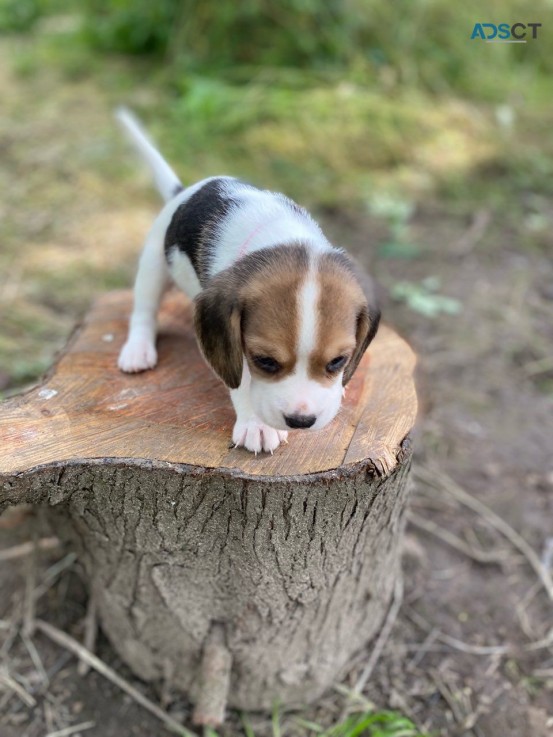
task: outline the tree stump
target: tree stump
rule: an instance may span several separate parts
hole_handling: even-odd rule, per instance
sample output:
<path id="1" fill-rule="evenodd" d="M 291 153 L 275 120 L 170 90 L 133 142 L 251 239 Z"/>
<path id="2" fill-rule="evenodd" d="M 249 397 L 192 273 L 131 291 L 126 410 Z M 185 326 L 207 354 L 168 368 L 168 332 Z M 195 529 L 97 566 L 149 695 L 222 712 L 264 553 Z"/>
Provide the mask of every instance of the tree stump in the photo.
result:
<path id="1" fill-rule="evenodd" d="M 230 448 L 233 413 L 227 391 L 204 364 L 193 335 L 191 303 L 181 294 L 168 293 L 160 314 L 159 363 L 156 370 L 132 376 L 117 371 L 116 358 L 125 337 L 132 299 L 128 291 L 104 295 L 93 307 L 42 385 L 0 405 L 0 505 L 30 503 L 47 505 L 57 533 L 72 544 L 81 557 L 97 603 L 101 625 L 118 654 L 140 678 L 150 681 L 171 673 L 172 686 L 185 690 L 198 705 L 198 713 L 221 710 L 228 695 L 228 704 L 247 710 L 269 709 L 276 702 L 293 706 L 314 700 L 346 670 L 352 657 L 374 640 L 387 613 L 400 569 L 400 552 L 410 456 L 408 437 L 416 415 L 413 351 L 390 328 L 382 327 L 349 385 L 341 412 L 331 425 L 318 432 L 296 431 L 274 456 Z"/>

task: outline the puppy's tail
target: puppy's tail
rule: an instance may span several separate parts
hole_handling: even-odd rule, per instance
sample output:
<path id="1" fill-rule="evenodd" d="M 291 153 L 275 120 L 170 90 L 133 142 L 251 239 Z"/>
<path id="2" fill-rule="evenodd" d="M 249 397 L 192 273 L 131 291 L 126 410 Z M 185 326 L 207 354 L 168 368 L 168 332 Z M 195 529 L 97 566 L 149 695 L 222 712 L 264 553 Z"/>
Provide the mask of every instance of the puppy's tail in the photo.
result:
<path id="1" fill-rule="evenodd" d="M 157 150 L 141 126 L 138 120 L 131 111 L 124 107 L 120 107 L 115 111 L 115 115 L 142 158 L 149 166 L 153 173 L 156 186 L 165 201 L 169 201 L 184 189 L 178 177 L 169 165 Z"/>

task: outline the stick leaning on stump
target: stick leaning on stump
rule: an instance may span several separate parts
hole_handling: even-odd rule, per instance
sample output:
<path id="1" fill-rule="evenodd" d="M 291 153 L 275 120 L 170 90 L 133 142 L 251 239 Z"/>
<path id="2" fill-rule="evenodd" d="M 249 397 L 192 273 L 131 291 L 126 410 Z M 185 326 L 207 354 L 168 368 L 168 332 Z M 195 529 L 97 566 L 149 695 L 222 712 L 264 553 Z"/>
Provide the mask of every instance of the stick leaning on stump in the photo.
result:
<path id="1" fill-rule="evenodd" d="M 234 414 L 225 387 L 212 375 L 199 354 L 193 333 L 191 305 L 182 294 L 168 294 L 160 313 L 159 363 L 156 370 L 132 376 L 119 373 L 115 362 L 125 334 L 132 298 L 130 292 L 116 292 L 99 298 L 42 385 L 0 405 L 0 505 L 31 503 L 47 505 L 55 533 L 72 544 L 79 553 L 95 596 L 100 623 L 116 651 L 140 679 L 152 681 L 171 671 L 173 687 L 187 691 L 196 705 L 195 721 L 206 724 L 219 724 L 226 704 L 248 710 L 270 709 L 276 700 L 292 707 L 315 699 L 346 671 L 351 658 L 375 639 L 385 618 L 400 571 L 400 553 L 410 456 L 408 436 L 414 423 L 417 403 L 413 380 L 415 358 L 409 347 L 390 328 L 382 327 L 348 387 L 341 412 L 331 425 L 318 432 L 296 431 L 272 457 L 229 447 Z"/>

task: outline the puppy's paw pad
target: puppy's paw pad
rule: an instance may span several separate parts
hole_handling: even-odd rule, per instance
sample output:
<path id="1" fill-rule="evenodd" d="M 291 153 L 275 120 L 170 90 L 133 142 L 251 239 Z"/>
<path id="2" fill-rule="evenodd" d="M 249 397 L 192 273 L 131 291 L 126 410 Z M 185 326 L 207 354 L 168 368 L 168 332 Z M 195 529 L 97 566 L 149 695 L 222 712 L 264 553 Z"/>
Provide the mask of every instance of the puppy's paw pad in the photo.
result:
<path id="1" fill-rule="evenodd" d="M 288 432 L 276 430 L 261 422 L 255 418 L 251 418 L 246 421 L 237 420 L 234 427 L 232 439 L 235 447 L 242 447 L 256 454 L 262 451 L 273 453 L 279 446 L 281 442 L 286 442 Z"/>
<path id="2" fill-rule="evenodd" d="M 151 342 L 143 339 L 137 340 L 128 340 L 123 347 L 120 353 L 118 361 L 118 366 L 123 372 L 130 373 L 134 373 L 147 370 L 155 367 L 157 360 L 157 352 L 155 347 Z"/>

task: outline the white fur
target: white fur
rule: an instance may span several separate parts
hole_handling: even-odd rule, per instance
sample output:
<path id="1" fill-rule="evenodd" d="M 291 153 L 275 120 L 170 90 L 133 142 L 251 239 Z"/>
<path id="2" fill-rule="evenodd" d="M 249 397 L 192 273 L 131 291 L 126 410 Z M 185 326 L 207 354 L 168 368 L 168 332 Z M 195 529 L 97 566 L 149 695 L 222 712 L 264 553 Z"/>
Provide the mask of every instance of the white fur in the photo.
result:
<path id="1" fill-rule="evenodd" d="M 279 430 L 261 421 L 253 408 L 250 394 L 251 376 L 245 359 L 240 387 L 230 392 L 231 398 L 237 417 L 233 430 L 232 439 L 236 447 L 242 446 L 256 454 L 262 450 L 271 453 L 283 442 L 287 442 L 287 432 L 285 427 Z"/>
<path id="2" fill-rule="evenodd" d="M 121 107 L 116 110 L 116 117 L 126 131 L 140 155 L 152 170 L 157 188 L 166 202 L 173 198 L 181 185 L 179 178 L 154 146 L 137 119 L 128 109 Z"/>
<path id="3" fill-rule="evenodd" d="M 317 278 L 313 254 L 312 263 L 306 279 L 297 295 L 297 313 L 299 317 L 298 341 L 296 347 L 296 362 L 294 370 L 289 376 L 277 382 L 252 378 L 250 389 L 251 402 L 263 422 L 281 431 L 287 428 L 285 417 L 292 415 L 315 416 L 316 420 L 310 429 L 315 430 L 321 429 L 333 419 L 340 406 L 342 395 L 342 371 L 328 387 L 308 377 L 308 370 L 309 357 L 314 349 L 318 330 L 318 314 L 316 307 L 319 298 L 320 286 Z"/>
<path id="4" fill-rule="evenodd" d="M 170 264 L 169 265 L 169 271 L 172 278 L 179 288 L 193 300 L 202 290 L 198 277 L 188 256 L 175 246 L 169 253 Z"/>
<path id="5" fill-rule="evenodd" d="M 311 263 L 309 272 L 298 296 L 298 303 L 297 308 L 299 319 L 299 332 L 297 349 L 298 363 L 297 368 L 305 372 L 307 371 L 307 361 L 310 353 L 314 350 L 318 326 L 318 313 L 316 308 L 320 294 L 320 285 L 318 281 L 313 263 Z"/>
<path id="6" fill-rule="evenodd" d="M 119 356 L 118 365 L 122 371 L 132 373 L 153 368 L 157 362 L 157 352 L 155 346 L 157 326 L 156 318 L 160 301 L 169 279 L 169 272 L 164 251 L 165 234 L 176 208 L 185 202 L 210 179 L 206 179 L 184 190 L 166 204 L 154 222 L 147 237 L 139 263 L 134 288 L 134 302 L 133 311 L 130 319 L 128 336 Z M 176 262 L 175 273 L 170 272 L 176 282 L 192 299 L 200 290 L 198 279 L 188 258 L 182 253 L 182 258 Z"/>
<path id="7" fill-rule="evenodd" d="M 285 430 L 289 429 L 284 419 L 284 415 L 299 414 L 310 415 L 314 414 L 317 419 L 308 430 L 319 430 L 326 426 L 336 415 L 340 407 L 342 395 L 341 373 L 330 387 L 326 387 L 315 381 L 308 379 L 297 372 L 277 382 L 265 382 L 261 380 L 251 380 L 250 395 L 251 404 L 255 409 L 256 414 L 262 422 L 278 430 Z M 306 407 L 303 411 L 297 411 L 300 406 Z"/>
<path id="8" fill-rule="evenodd" d="M 227 184 L 227 193 L 239 202 L 229 213 L 219 227 L 218 234 L 220 247 L 211 266 L 210 277 L 227 268 L 242 255 L 283 243 L 299 241 L 307 242 L 314 251 L 328 250 L 332 249 L 317 223 L 305 212 L 297 212 L 290 205 L 286 198 L 281 195 L 264 190 L 257 190 L 231 179 Z"/>

